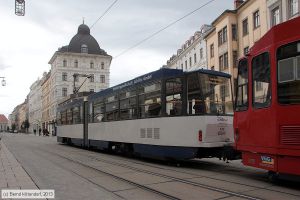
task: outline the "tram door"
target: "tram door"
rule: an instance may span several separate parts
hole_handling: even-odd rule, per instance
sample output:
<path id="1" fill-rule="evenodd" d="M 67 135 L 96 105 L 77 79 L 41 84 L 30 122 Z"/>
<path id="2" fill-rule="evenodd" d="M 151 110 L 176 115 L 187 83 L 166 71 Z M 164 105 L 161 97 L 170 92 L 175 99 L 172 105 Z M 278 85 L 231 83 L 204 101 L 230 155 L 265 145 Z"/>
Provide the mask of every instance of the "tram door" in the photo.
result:
<path id="1" fill-rule="evenodd" d="M 86 149 L 87 148 L 89 147 L 88 132 L 88 102 L 86 98 L 88 97 L 86 97 L 84 98 L 83 107 L 83 145 Z"/>

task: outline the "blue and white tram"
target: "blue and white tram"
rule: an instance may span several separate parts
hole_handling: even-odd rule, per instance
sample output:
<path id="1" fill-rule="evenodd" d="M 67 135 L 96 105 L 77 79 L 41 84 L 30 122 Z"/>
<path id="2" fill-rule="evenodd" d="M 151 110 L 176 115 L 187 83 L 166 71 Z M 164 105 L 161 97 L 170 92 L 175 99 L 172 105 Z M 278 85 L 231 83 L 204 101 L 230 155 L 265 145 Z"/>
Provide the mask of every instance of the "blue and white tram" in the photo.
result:
<path id="1" fill-rule="evenodd" d="M 233 118 L 231 76 L 225 73 L 203 69 L 191 72 L 173 69 L 160 69 L 116 86 L 90 95 L 86 97 L 79 97 L 71 99 L 59 105 L 58 112 L 59 124 L 57 128 L 57 137 L 59 142 L 72 144 L 90 148 L 128 153 L 159 159 L 183 160 L 195 158 L 212 157 L 230 157 L 229 153 L 234 142 L 233 129 Z"/>

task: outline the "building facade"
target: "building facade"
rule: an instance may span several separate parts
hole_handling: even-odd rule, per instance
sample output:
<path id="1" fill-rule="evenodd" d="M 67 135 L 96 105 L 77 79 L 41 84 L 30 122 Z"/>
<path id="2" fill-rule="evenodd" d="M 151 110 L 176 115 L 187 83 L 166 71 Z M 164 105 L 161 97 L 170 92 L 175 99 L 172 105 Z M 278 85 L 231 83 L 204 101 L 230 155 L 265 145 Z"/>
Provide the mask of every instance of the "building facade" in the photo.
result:
<path id="1" fill-rule="evenodd" d="M 0 132 L 8 131 L 7 130 L 8 124 L 8 120 L 5 115 L 1 114 L 0 115 Z"/>
<path id="2" fill-rule="evenodd" d="M 47 128 L 49 128 L 50 116 L 50 80 L 51 71 L 49 71 L 49 72 L 45 74 L 45 77 L 41 84 L 41 89 L 42 93 L 41 97 L 42 105 L 41 111 L 42 109 L 42 117 L 41 119 L 42 127 L 38 127 L 42 129 Z"/>
<path id="3" fill-rule="evenodd" d="M 20 132 L 26 132 L 26 129 L 25 124 L 28 119 L 28 98 L 21 104 L 20 105 L 18 111 L 18 127 Z"/>
<path id="4" fill-rule="evenodd" d="M 63 46 L 56 51 L 48 63 L 51 65 L 51 71 L 49 79 L 49 105 L 46 103 L 49 107 L 45 108 L 45 122 L 50 133 L 55 132 L 56 115 L 57 105 L 62 101 L 69 97 L 74 91 L 74 81 L 75 83 L 75 89 L 79 92 L 97 92 L 109 87 L 110 67 L 112 56 L 108 55 L 99 45 L 95 38 L 90 34 L 90 30 L 88 26 L 82 23 L 78 28 L 78 32 L 71 40 L 68 46 Z M 79 74 L 76 76 L 74 80 L 74 74 Z M 47 99 L 44 100 L 47 102 Z"/>
<path id="5" fill-rule="evenodd" d="M 212 27 L 213 26 L 207 25 L 203 25 L 200 29 L 200 31 L 195 32 L 195 34 L 188 39 L 181 47 L 181 48 L 177 50 L 177 54 L 172 56 L 167 62 L 167 68 L 180 69 L 184 70 L 185 71 L 189 71 L 198 69 L 203 68 L 207 69 L 206 48 L 206 41 L 204 40 L 204 36 L 209 32 Z"/>
<path id="6" fill-rule="evenodd" d="M 30 125 L 29 130 L 32 134 L 35 129 L 37 131 L 42 125 L 42 87 L 41 85 L 44 81 L 46 77 L 47 73 L 45 72 L 43 75 L 42 79 L 39 79 L 37 80 L 31 85 L 30 90 L 28 97 L 28 120 Z"/>
<path id="7" fill-rule="evenodd" d="M 268 29 L 269 29 L 273 26 L 299 16 L 300 9 L 299 8 L 300 0 L 267 0 L 267 19 Z"/>

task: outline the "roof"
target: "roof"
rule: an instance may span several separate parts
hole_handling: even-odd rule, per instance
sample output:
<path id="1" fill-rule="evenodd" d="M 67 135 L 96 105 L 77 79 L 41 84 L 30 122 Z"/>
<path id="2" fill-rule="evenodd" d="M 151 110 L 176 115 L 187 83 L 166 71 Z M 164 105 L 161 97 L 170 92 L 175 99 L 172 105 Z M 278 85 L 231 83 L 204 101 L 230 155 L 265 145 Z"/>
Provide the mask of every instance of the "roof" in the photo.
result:
<path id="1" fill-rule="evenodd" d="M 88 50 L 88 54 L 105 55 L 109 55 L 102 49 L 101 49 L 98 43 L 94 37 L 90 34 L 90 29 L 87 25 L 83 24 L 82 24 L 78 27 L 78 31 L 76 35 L 74 36 L 73 37 L 70 42 L 69 45 L 61 47 L 58 51 L 59 52 L 64 52 L 81 53 L 82 46 L 85 44 Z"/>
<path id="2" fill-rule="evenodd" d="M 1 114 L 0 115 L 0 123 L 8 123 L 8 120 L 5 115 Z"/>

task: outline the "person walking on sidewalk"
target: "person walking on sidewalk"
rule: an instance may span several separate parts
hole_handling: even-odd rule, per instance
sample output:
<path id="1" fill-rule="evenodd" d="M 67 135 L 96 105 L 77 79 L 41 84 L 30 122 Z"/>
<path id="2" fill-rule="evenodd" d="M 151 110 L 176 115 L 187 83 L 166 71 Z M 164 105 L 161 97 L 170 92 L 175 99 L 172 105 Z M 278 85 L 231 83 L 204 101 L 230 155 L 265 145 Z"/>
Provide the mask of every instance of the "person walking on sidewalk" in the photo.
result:
<path id="1" fill-rule="evenodd" d="M 34 131 L 34 135 L 36 135 L 36 129 L 32 130 Z"/>
<path id="2" fill-rule="evenodd" d="M 41 128 L 39 128 L 39 136 L 41 136 Z"/>

